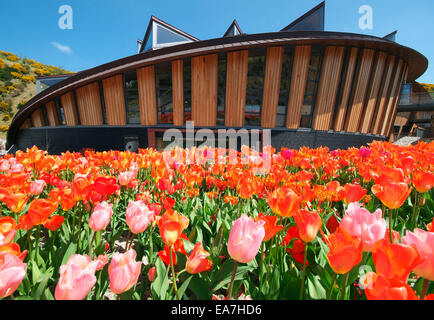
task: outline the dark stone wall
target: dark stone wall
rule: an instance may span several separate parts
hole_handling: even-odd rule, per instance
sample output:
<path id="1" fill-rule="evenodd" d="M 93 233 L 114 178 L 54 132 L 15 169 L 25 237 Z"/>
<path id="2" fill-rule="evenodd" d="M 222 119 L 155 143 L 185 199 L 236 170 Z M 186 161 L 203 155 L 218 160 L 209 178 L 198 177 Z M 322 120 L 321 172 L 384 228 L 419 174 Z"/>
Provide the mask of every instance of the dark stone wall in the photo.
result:
<path id="1" fill-rule="evenodd" d="M 64 127 L 53 127 L 33 128 L 20 130 L 15 143 L 15 147 L 9 152 L 14 152 L 17 150 L 24 150 L 35 145 L 39 148 L 46 150 L 51 154 L 59 154 L 66 151 L 76 152 L 81 151 L 86 148 L 90 148 L 97 151 L 118 150 L 125 150 L 127 141 L 137 140 L 139 148 L 144 148 L 148 147 L 148 127 L 138 126 L 98 126 L 92 127 L 84 126 L 68 127 Z M 308 129 L 289 130 L 285 129 L 271 129 L 271 143 L 279 152 L 282 147 L 297 149 L 304 146 L 315 148 L 323 146 L 328 147 L 332 150 L 337 149 L 346 149 L 350 147 L 360 147 L 375 140 L 385 140 L 385 137 L 368 134 L 351 133 L 327 131 L 315 131 Z"/>

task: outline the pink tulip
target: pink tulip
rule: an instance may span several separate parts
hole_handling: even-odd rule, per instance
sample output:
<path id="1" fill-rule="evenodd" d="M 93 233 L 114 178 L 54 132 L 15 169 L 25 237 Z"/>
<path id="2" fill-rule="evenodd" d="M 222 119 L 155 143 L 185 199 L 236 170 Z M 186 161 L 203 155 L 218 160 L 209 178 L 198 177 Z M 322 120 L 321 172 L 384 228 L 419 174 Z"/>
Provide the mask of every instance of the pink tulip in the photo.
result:
<path id="1" fill-rule="evenodd" d="M 136 253 L 134 249 L 131 249 L 124 254 L 116 253 L 113 256 L 110 264 L 108 270 L 110 281 L 110 287 L 112 292 L 116 294 L 120 294 L 129 290 L 135 285 L 137 281 L 141 271 L 141 261 L 135 261 Z"/>
<path id="2" fill-rule="evenodd" d="M 349 204 L 344 216 L 339 227 L 343 229 L 353 236 L 360 238 L 363 244 L 363 252 L 371 252 L 375 243 L 385 237 L 387 227 L 386 222 L 382 217 L 382 213 L 381 209 L 377 209 L 374 213 L 370 213 L 367 209 L 363 208 L 359 202 L 354 202 Z"/>
<path id="3" fill-rule="evenodd" d="M 365 158 L 369 157 L 371 153 L 371 150 L 370 149 L 365 147 L 361 147 L 359 150 L 359 153 L 360 157 Z"/>
<path id="4" fill-rule="evenodd" d="M 96 282 L 95 274 L 98 263 L 95 259 L 93 262 L 88 255 L 80 255 L 76 254 L 71 256 L 68 260 L 66 264 L 60 267 L 60 277 L 55 290 L 55 296 L 56 300 L 83 300 L 88 294 Z"/>
<path id="5" fill-rule="evenodd" d="M 26 272 L 26 265 L 16 256 L 10 253 L 2 252 L 0 255 L 0 298 L 4 298 L 14 293 L 17 289 L 21 283 L 25 276 Z"/>
<path id="6" fill-rule="evenodd" d="M 257 254 L 265 234 L 264 225 L 265 223 L 262 219 L 257 222 L 251 219 L 244 213 L 241 217 L 233 222 L 233 226 L 231 230 L 228 242 L 228 252 L 233 259 L 241 263 L 247 263 L 253 260 Z"/>
<path id="7" fill-rule="evenodd" d="M 105 255 L 100 255 L 93 261 L 96 261 L 97 262 L 96 271 L 99 271 L 103 269 L 104 267 L 108 262 L 109 258 L 107 254 L 103 254 Z"/>
<path id="8" fill-rule="evenodd" d="M 154 219 L 154 211 L 151 211 L 141 200 L 135 201 L 130 200 L 129 204 L 126 210 L 126 220 L 127 224 L 132 232 L 136 234 L 140 233 L 146 230 L 149 225 Z"/>
<path id="9" fill-rule="evenodd" d="M 89 227 L 95 232 L 97 232 L 103 230 L 107 227 L 110 222 L 111 217 L 113 213 L 112 208 L 113 205 L 108 203 L 104 201 L 95 206 L 94 210 L 89 220 Z"/>
<path id="10" fill-rule="evenodd" d="M 123 186 L 127 186 L 130 182 L 130 181 L 136 177 L 136 172 L 134 171 L 128 171 L 124 172 L 121 172 L 118 176 L 118 180 L 120 185 Z"/>
<path id="11" fill-rule="evenodd" d="M 409 245 L 415 248 L 419 254 L 421 258 L 422 262 L 417 265 L 413 270 L 418 276 L 434 281 L 434 233 L 426 231 L 419 229 L 415 229 L 414 232 L 407 231 L 404 237 L 402 237 L 402 243 Z"/>
<path id="12" fill-rule="evenodd" d="M 41 194 L 46 186 L 46 182 L 43 180 L 35 180 L 30 183 L 30 193 L 33 195 L 37 195 Z"/>

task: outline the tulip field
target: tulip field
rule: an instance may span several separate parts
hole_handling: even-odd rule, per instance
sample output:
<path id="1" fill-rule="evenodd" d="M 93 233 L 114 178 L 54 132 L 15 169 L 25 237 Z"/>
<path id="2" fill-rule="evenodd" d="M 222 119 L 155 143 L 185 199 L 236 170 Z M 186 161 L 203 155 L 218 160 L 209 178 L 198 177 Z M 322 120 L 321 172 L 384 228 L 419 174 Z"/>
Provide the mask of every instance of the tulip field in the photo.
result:
<path id="1" fill-rule="evenodd" d="M 50 155 L 36 147 L 0 158 L 0 300 L 251 300 L 434 300 L 434 143 L 419 142 L 416 146 L 401 146 L 375 141 L 366 147 L 332 151 L 327 148 L 282 149 L 278 152 L 269 146 L 259 153 L 246 147 L 236 154 L 235 161 L 228 161 L 230 150 L 208 148 L 176 149 L 169 151 L 142 148 L 136 153 L 115 151 L 70 153 Z M 168 161 L 175 152 L 181 153 L 183 160 Z M 265 169 L 263 160 L 271 164 Z"/>

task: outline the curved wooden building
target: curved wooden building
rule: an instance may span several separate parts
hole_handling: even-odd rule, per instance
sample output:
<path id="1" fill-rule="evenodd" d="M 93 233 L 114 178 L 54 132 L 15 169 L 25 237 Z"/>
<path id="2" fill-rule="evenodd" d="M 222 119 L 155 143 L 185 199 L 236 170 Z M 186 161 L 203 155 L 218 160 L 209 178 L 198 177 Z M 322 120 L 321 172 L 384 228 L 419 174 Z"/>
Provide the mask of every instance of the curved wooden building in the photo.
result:
<path id="1" fill-rule="evenodd" d="M 340 148 L 363 145 L 374 140 L 387 140 L 393 125 L 402 85 L 416 79 L 425 72 L 428 62 L 424 56 L 412 49 L 382 38 L 357 34 L 317 31 L 295 31 L 288 27 L 279 32 L 244 35 L 235 21 L 222 38 L 201 41 L 153 17 L 145 39 L 139 42 L 140 53 L 78 73 L 48 88 L 33 98 L 15 116 L 8 132 L 7 145 L 12 151 L 36 145 L 52 153 L 89 148 L 97 150 L 154 147 L 163 147 L 162 134 L 168 128 L 185 128 L 186 121 L 193 121 L 196 128 L 209 128 L 215 130 L 222 128 L 271 129 L 271 142 L 278 149 L 283 146 L 296 148 L 302 146 Z M 152 24 L 157 24 L 186 38 L 179 44 L 154 47 L 157 31 Z"/>

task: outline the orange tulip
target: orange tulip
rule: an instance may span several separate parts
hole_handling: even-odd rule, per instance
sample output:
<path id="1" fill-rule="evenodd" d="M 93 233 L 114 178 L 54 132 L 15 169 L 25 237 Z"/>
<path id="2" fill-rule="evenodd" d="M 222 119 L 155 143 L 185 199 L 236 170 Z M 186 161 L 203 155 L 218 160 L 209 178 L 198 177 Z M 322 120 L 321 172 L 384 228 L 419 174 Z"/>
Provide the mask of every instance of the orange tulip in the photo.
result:
<path id="1" fill-rule="evenodd" d="M 175 243 L 181 235 L 183 230 L 184 230 L 189 226 L 189 221 L 187 217 L 181 215 L 177 212 L 171 209 L 164 213 L 162 217 L 158 220 L 158 224 L 160 231 L 160 235 L 163 241 L 166 245 L 171 246 L 175 244 Z"/>
<path id="2" fill-rule="evenodd" d="M 304 209 L 300 209 L 294 216 L 294 218 L 299 230 L 299 235 L 302 240 L 306 243 L 311 242 L 315 238 L 322 226 L 322 220 L 318 213 L 314 211 L 309 211 Z"/>
<path id="3" fill-rule="evenodd" d="M 21 212 L 27 203 L 30 197 L 30 195 L 23 193 L 14 193 L 4 196 L 2 201 L 6 204 L 11 211 L 17 214 Z"/>
<path id="4" fill-rule="evenodd" d="M 15 220 L 11 217 L 4 217 L 0 218 L 0 245 L 4 245 L 8 244 L 12 242 L 15 236 L 16 232 L 16 225 L 17 227 Z"/>
<path id="5" fill-rule="evenodd" d="M 296 194 L 293 190 L 287 187 L 282 187 L 277 189 L 272 193 L 267 202 L 272 210 L 277 214 L 281 216 L 290 217 L 294 215 L 300 207 L 302 198 Z"/>
<path id="6" fill-rule="evenodd" d="M 212 264 L 208 257 L 211 254 L 203 248 L 202 244 L 198 242 L 195 246 L 192 252 L 188 258 L 186 264 L 186 271 L 191 274 L 194 274 L 209 270 L 212 268 Z"/>
<path id="7" fill-rule="evenodd" d="M 352 236 L 349 233 L 342 229 L 338 228 L 337 231 L 329 236 L 323 235 L 324 238 L 330 249 L 327 255 L 331 267 L 337 274 L 345 274 L 348 272 L 362 260 L 362 243 L 360 239 Z"/>
<path id="8" fill-rule="evenodd" d="M 276 225 L 277 220 L 277 216 L 267 216 L 262 213 L 261 212 L 255 220 L 256 221 L 257 221 L 261 220 L 265 222 L 264 226 L 265 232 L 265 236 L 263 240 L 263 242 L 270 240 L 273 237 L 284 228 L 283 225 Z"/>
<path id="9" fill-rule="evenodd" d="M 415 171 L 412 176 L 413 178 L 413 184 L 416 190 L 420 193 L 424 193 L 430 190 L 434 185 L 434 174 L 430 172 L 420 171 Z"/>
<path id="10" fill-rule="evenodd" d="M 381 274 L 376 274 L 370 271 L 364 278 L 365 282 L 364 283 L 365 293 L 368 300 L 418 300 L 418 299 L 411 287 L 407 283 L 400 281 L 392 279 L 388 279 Z"/>
<path id="11" fill-rule="evenodd" d="M 389 181 L 382 184 L 377 184 L 373 185 L 371 189 L 373 194 L 386 206 L 390 209 L 396 209 L 402 206 L 404 202 L 410 194 L 413 188 L 408 188 L 408 184 L 401 182 L 393 182 Z"/>
<path id="12" fill-rule="evenodd" d="M 396 243 L 391 244 L 390 241 L 384 240 L 380 240 L 375 244 L 372 252 L 373 256 L 373 260 L 377 273 L 381 274 L 387 278 L 404 282 L 407 282 L 409 274 L 415 266 L 421 262 L 420 256 L 414 248 L 408 245 Z"/>
<path id="13" fill-rule="evenodd" d="M 55 215 L 54 215 L 48 219 L 44 224 L 45 225 L 43 226 L 52 231 L 56 231 L 63 223 L 65 218 L 61 216 Z"/>
<path id="14" fill-rule="evenodd" d="M 27 214 L 33 226 L 44 224 L 50 216 L 52 214 L 55 212 L 58 206 L 58 202 L 56 200 L 48 199 L 34 199 L 30 204 Z"/>
<path id="15" fill-rule="evenodd" d="M 14 255 L 18 257 L 23 262 L 27 253 L 27 250 L 21 252 L 20 246 L 16 243 L 11 243 L 9 244 L 0 246 L 0 253 L 9 253 Z"/>
<path id="16" fill-rule="evenodd" d="M 352 184 L 346 183 L 348 184 L 345 184 L 343 192 L 344 198 L 345 203 L 347 204 L 360 201 L 366 194 L 367 190 L 363 188 L 358 184 Z"/>

